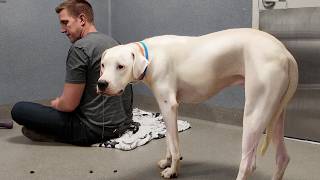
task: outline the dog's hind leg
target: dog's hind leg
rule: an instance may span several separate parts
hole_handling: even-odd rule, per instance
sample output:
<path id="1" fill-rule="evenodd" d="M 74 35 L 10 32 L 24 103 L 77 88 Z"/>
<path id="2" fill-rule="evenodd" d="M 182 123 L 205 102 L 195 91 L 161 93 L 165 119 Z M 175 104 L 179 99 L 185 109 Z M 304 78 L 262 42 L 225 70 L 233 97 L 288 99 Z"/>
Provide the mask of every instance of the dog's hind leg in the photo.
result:
<path id="1" fill-rule="evenodd" d="M 256 153 L 259 142 L 265 128 L 266 128 L 268 121 L 272 118 L 271 111 L 267 114 L 263 112 L 263 108 L 267 107 L 266 106 L 256 105 L 255 110 L 251 113 L 248 112 L 245 107 L 243 127 L 242 148 L 242 156 L 238 173 L 237 180 L 246 180 L 252 173 L 255 169 L 256 167 Z"/>
<path id="2" fill-rule="evenodd" d="M 285 114 L 285 110 L 284 110 L 277 121 L 273 124 L 273 132 L 272 141 L 275 147 L 276 151 L 276 168 L 275 172 L 273 176 L 273 180 L 281 180 L 283 176 L 287 166 L 290 160 L 289 156 L 286 149 L 284 141 L 284 126 Z"/>
<path id="3" fill-rule="evenodd" d="M 284 106 L 280 116 L 272 125 L 273 132 L 272 141 L 275 147 L 276 151 L 276 169 L 272 179 L 275 180 L 281 180 L 287 167 L 290 160 L 290 158 L 287 152 L 284 141 L 284 123 L 285 119 L 286 111 L 285 109 L 287 104 L 294 94 L 296 90 L 298 82 L 298 73 L 297 64 L 293 58 L 294 57 L 292 57 L 289 62 L 289 72 L 288 74 L 290 79 L 288 89 L 282 103 L 284 104 Z"/>
<path id="4" fill-rule="evenodd" d="M 271 74 L 277 74 L 277 81 L 274 81 L 274 76 L 263 75 L 252 75 L 246 79 L 246 86 L 245 92 L 246 98 L 243 121 L 242 153 L 242 156 L 238 173 L 237 180 L 246 180 L 252 173 L 255 170 L 256 152 L 259 142 L 264 130 L 269 124 L 272 120 L 279 110 L 281 100 L 287 89 L 288 85 L 287 79 L 287 75 L 284 71 L 280 70 L 275 67 L 265 67 L 266 71 Z"/>

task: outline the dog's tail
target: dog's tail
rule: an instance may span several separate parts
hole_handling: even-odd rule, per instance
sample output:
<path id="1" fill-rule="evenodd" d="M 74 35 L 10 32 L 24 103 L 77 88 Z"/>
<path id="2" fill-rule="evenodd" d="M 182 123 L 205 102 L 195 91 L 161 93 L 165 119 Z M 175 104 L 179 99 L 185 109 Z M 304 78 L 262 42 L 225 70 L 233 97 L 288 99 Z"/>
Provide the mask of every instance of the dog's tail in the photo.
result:
<path id="1" fill-rule="evenodd" d="M 289 53 L 290 56 L 287 58 L 291 59 L 288 61 L 288 74 L 289 80 L 287 89 L 283 96 L 283 97 L 278 110 L 275 114 L 272 119 L 269 123 L 266 129 L 266 135 L 264 139 L 263 143 L 260 150 L 260 154 L 263 156 L 265 153 L 267 149 L 269 144 L 272 137 L 272 131 L 273 131 L 272 127 L 276 120 L 278 120 L 281 114 L 284 110 L 284 109 L 287 105 L 293 96 L 296 90 L 298 83 L 298 66 L 293 56 Z"/>

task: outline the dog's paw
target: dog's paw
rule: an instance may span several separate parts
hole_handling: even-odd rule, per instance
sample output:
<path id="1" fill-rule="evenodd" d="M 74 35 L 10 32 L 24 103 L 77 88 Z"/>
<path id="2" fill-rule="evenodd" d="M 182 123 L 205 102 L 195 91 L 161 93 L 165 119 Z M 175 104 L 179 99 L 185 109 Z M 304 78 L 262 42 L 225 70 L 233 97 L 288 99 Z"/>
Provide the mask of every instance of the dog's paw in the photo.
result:
<path id="1" fill-rule="evenodd" d="M 178 173 L 171 168 L 167 168 L 161 172 L 161 175 L 162 177 L 167 179 L 176 178 L 178 177 Z"/>
<path id="2" fill-rule="evenodd" d="M 158 162 L 158 166 L 162 169 L 164 169 L 171 166 L 171 161 L 167 159 L 163 159 Z"/>

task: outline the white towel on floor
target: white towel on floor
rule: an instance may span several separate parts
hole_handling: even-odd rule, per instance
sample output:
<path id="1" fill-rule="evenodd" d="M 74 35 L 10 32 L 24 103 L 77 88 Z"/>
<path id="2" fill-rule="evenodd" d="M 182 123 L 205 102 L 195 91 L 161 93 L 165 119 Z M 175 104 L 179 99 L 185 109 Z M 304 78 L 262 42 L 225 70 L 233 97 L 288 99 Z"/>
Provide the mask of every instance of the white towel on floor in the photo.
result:
<path id="1" fill-rule="evenodd" d="M 143 145 L 147 143 L 153 139 L 157 139 L 165 137 L 166 129 L 163 119 L 160 113 L 154 113 L 141 110 L 137 108 L 133 108 L 133 121 L 140 123 L 139 130 L 135 133 L 129 130 L 125 132 L 122 136 L 118 138 L 112 139 L 104 143 L 92 145 L 98 147 L 114 148 L 127 151 Z M 190 124 L 186 121 L 178 120 L 178 131 L 180 132 L 191 128 Z"/>

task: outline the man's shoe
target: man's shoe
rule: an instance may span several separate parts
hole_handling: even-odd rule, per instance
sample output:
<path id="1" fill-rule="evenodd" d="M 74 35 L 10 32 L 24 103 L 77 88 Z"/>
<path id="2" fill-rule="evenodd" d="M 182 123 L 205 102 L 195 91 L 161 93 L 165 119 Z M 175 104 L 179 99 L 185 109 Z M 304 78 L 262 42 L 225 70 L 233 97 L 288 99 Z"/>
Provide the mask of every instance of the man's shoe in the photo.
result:
<path id="1" fill-rule="evenodd" d="M 12 129 L 13 127 L 13 121 L 10 119 L 6 119 L 4 120 L 0 120 L 0 130 L 1 128 Z"/>
<path id="2" fill-rule="evenodd" d="M 22 127 L 22 134 L 27 137 L 33 141 L 46 142 L 53 142 L 55 141 L 53 136 L 42 134 L 39 133 L 29 129 L 25 127 Z"/>

